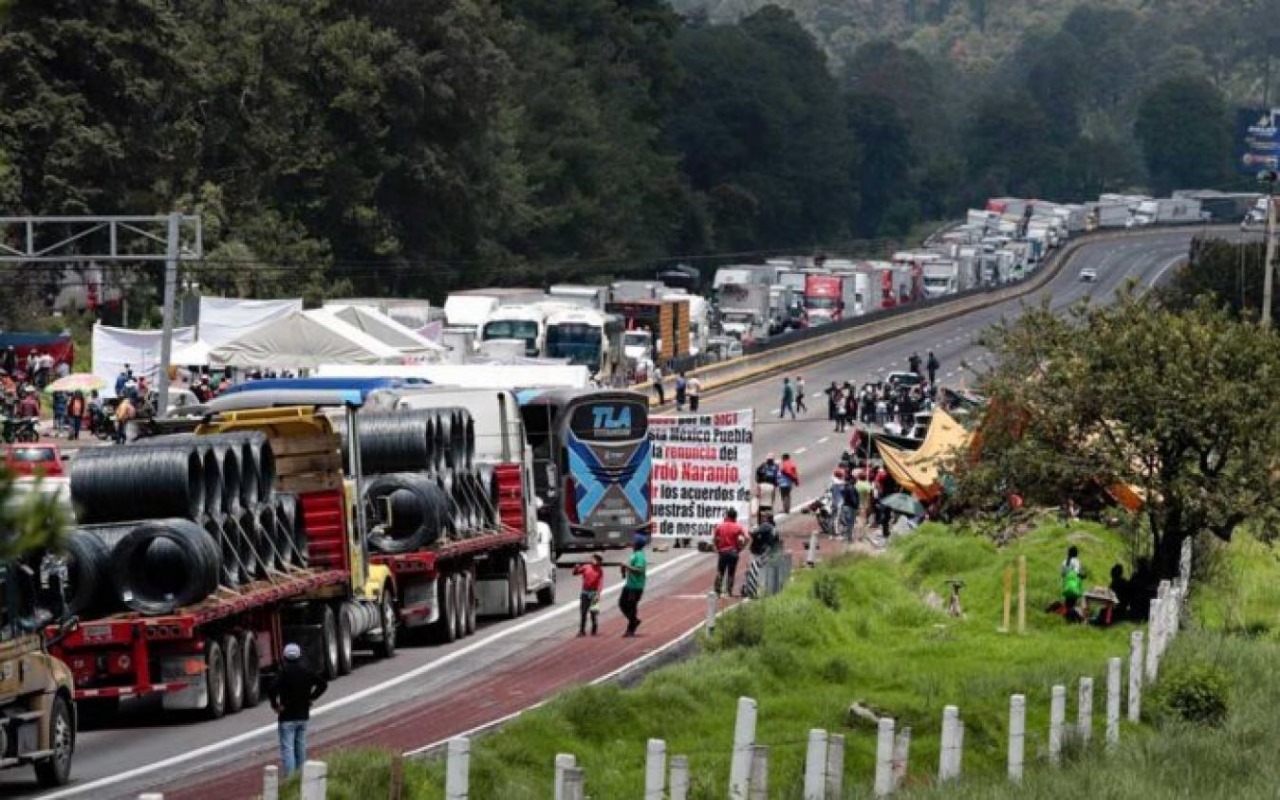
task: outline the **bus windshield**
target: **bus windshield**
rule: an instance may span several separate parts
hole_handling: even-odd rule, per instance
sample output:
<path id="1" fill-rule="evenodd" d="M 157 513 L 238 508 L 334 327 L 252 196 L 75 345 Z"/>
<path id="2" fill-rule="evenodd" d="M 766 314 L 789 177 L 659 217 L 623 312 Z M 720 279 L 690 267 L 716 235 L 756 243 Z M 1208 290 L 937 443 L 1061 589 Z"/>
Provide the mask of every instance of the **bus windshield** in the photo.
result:
<path id="1" fill-rule="evenodd" d="M 538 325 L 535 321 L 521 320 L 494 320 L 485 324 L 482 336 L 482 340 L 523 340 L 526 345 L 526 354 L 530 356 L 539 356 L 537 344 Z"/>
<path id="2" fill-rule="evenodd" d="M 599 363 L 602 347 L 602 328 L 586 323 L 558 323 L 548 326 L 546 338 L 546 356 L 553 358 L 568 358 L 572 364 L 583 364 L 595 369 Z"/>

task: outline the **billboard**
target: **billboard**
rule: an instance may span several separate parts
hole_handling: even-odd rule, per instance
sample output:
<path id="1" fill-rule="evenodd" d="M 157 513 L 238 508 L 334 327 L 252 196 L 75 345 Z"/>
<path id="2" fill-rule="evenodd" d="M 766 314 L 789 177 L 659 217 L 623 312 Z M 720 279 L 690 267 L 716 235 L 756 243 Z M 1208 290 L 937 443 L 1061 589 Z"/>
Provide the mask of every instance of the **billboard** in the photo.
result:
<path id="1" fill-rule="evenodd" d="M 1260 171 L 1280 169 L 1280 129 L 1276 126 L 1280 121 L 1280 108 L 1267 110 L 1267 109 L 1240 109 L 1237 114 L 1235 166 L 1237 171 L 1244 174 L 1255 175 Z"/>
<path id="2" fill-rule="evenodd" d="M 736 508 L 740 521 L 750 519 L 753 473 L 753 410 L 670 416 L 650 416 L 648 434 L 652 445 L 651 509 L 655 536 L 709 541 L 713 528 L 722 520 L 727 509 Z"/>

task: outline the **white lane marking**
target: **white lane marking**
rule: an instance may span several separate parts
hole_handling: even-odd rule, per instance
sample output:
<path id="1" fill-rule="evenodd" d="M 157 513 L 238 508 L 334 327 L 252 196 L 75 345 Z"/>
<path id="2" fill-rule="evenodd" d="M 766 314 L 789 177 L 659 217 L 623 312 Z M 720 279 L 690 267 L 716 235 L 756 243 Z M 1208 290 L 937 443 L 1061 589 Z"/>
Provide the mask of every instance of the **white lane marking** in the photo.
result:
<path id="1" fill-rule="evenodd" d="M 780 412 L 780 410 L 779 409 L 775 409 L 770 411 L 771 416 L 778 416 Z"/>
<path id="2" fill-rule="evenodd" d="M 817 444 L 822 444 L 827 442 L 830 438 L 829 436 L 823 436 L 817 440 Z"/>
<path id="3" fill-rule="evenodd" d="M 388 680 L 312 709 L 312 719 L 364 700 L 385 690 L 419 678 L 492 644 L 534 627 L 545 620 L 578 612 L 578 605 L 559 606 L 496 633 Z M 268 734 L 274 734 L 278 726 L 272 723 L 167 759 L 56 792 L 39 796 L 39 800 L 56 800 L 75 796 L 146 776 L 190 761 L 208 756 Z M 698 552 L 690 552 L 649 570 L 650 577 L 659 574 L 692 558 L 703 555 Z M 604 590 L 605 595 L 621 592 L 622 584 L 616 584 Z"/>
<path id="4" fill-rule="evenodd" d="M 1175 257 L 1171 260 L 1165 263 L 1148 284 L 1154 288 L 1166 271 L 1176 264 L 1184 260 L 1184 256 L 1180 255 Z"/>
<path id="5" fill-rule="evenodd" d="M 808 451 L 807 447 L 802 446 L 802 447 L 797 448 L 794 452 L 798 455 L 804 454 Z"/>

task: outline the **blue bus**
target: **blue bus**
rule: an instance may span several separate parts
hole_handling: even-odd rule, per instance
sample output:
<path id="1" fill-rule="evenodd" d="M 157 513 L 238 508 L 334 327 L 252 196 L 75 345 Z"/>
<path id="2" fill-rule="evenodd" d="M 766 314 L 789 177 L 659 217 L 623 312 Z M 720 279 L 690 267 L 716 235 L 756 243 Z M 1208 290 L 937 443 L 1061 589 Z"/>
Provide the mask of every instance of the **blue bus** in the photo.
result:
<path id="1" fill-rule="evenodd" d="M 516 392 L 527 438 L 533 452 L 535 492 L 543 503 L 539 517 L 551 527 L 557 553 L 576 552 L 629 547 L 635 533 L 648 534 L 651 520 L 650 489 L 652 458 L 648 434 L 648 401 L 645 395 L 628 391 L 585 389 L 529 389 Z"/>

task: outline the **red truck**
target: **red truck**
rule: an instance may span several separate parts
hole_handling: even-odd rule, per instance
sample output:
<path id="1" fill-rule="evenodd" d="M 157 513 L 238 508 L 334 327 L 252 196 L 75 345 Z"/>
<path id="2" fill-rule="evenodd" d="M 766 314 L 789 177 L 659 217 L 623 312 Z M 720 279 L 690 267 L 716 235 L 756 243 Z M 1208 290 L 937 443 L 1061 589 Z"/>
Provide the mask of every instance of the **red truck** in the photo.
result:
<path id="1" fill-rule="evenodd" d="M 833 274 L 818 274 L 811 273 L 805 275 L 804 304 L 807 324 L 812 327 L 852 317 L 859 313 L 860 300 L 858 292 L 858 279 L 855 273 Z"/>

